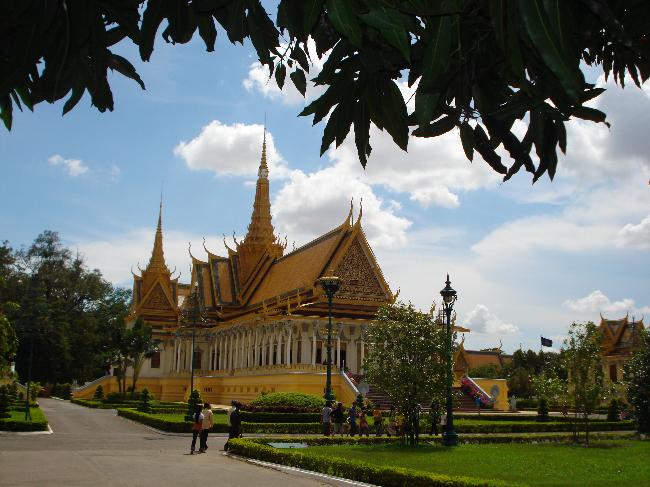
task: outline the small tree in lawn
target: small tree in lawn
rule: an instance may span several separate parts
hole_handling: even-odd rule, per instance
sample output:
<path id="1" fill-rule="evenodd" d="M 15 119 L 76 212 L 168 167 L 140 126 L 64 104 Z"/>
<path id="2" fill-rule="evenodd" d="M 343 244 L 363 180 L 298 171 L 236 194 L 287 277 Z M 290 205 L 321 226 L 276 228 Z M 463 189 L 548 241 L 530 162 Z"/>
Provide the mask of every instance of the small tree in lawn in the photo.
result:
<path id="1" fill-rule="evenodd" d="M 589 415 L 604 401 L 607 390 L 604 383 L 604 376 L 602 363 L 601 346 L 602 339 L 599 331 L 593 322 L 572 324 L 565 342 L 565 358 L 569 381 L 569 393 L 575 409 L 575 415 L 581 414 L 585 425 L 586 445 L 589 445 Z M 576 431 L 574 427 L 574 441 L 576 438 Z"/>
<path id="2" fill-rule="evenodd" d="M 129 359 L 130 357 L 133 372 L 132 377 L 132 393 L 134 394 L 136 389 L 136 385 L 140 372 L 145 360 L 152 357 L 158 350 L 159 341 L 152 338 L 152 328 L 144 324 L 143 318 L 138 318 L 129 332 Z"/>
<path id="3" fill-rule="evenodd" d="M 139 411 L 146 413 L 151 413 L 152 411 L 151 405 L 150 403 L 151 399 L 151 395 L 148 390 L 149 389 L 145 388 L 141 392 L 140 396 L 141 402 L 138 408 Z"/>
<path id="4" fill-rule="evenodd" d="M 104 398 L 104 394 L 103 387 L 102 385 L 98 385 L 93 395 L 93 399 L 98 400 L 103 400 Z"/>
<path id="5" fill-rule="evenodd" d="M 640 341 L 640 348 L 624 366 L 624 374 L 627 399 L 634 411 L 634 417 L 638 432 L 642 434 L 650 434 L 650 333 L 646 330 L 642 330 L 639 335 Z"/>
<path id="6" fill-rule="evenodd" d="M 367 380 L 386 394 L 395 406 L 406 418 L 406 424 L 410 445 L 416 445 L 419 435 L 419 404 L 430 404 L 433 397 L 443 396 L 446 376 L 445 359 L 445 331 L 434 323 L 433 316 L 418 311 L 410 304 L 398 303 L 392 305 L 382 306 L 378 311 L 377 317 L 367 331 L 366 342 L 370 344 L 368 353 L 363 365 L 366 372 Z"/>
<path id="7" fill-rule="evenodd" d="M 567 388 L 566 382 L 561 380 L 552 372 L 535 375 L 530 377 L 531 386 L 539 401 L 538 406 L 538 421 L 547 421 L 549 417 L 548 413 L 549 405 L 555 405 L 560 404 L 566 400 Z"/>

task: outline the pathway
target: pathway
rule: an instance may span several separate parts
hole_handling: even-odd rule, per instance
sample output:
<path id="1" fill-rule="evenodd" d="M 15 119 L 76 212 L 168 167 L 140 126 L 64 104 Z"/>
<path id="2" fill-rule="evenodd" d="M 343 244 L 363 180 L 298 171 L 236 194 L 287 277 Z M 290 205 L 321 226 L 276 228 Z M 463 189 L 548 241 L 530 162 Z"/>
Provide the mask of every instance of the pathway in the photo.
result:
<path id="1" fill-rule="evenodd" d="M 40 399 L 41 406 L 55 434 L 22 436 L 0 434 L 0 486 L 21 487 L 25 486 L 70 487 L 81 486 L 106 487 L 135 486 L 140 487 L 153 486 L 157 487 L 178 486 L 188 487 L 227 486 L 259 486 L 270 487 L 338 485 L 332 481 L 321 481 L 299 474 L 290 474 L 253 465 L 224 456 L 221 451 L 226 440 L 222 437 L 210 437 L 208 453 L 199 455 L 189 455 L 190 438 L 159 434 L 144 426 L 116 416 L 115 410 L 89 409 L 66 402 L 52 399 Z"/>

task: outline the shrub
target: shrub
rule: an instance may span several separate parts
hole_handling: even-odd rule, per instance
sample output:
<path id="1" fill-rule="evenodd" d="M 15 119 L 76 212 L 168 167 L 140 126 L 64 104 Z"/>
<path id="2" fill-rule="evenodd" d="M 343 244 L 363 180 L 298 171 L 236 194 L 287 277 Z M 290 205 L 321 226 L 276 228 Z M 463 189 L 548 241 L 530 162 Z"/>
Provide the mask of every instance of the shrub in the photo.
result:
<path id="1" fill-rule="evenodd" d="M 415 471 L 397 467 L 371 465 L 360 461 L 333 457 L 312 456 L 294 450 L 276 449 L 258 442 L 245 439 L 231 439 L 229 443 L 229 451 L 248 457 L 324 473 L 366 483 L 391 487 L 408 485 L 410 487 L 433 486 L 460 487 L 480 486 L 487 487 L 507 486 L 512 484 L 496 480 L 484 480 L 465 477 L 459 477 Z"/>
<path id="2" fill-rule="evenodd" d="M 519 399 L 518 397 L 517 402 L 517 408 L 520 409 L 536 409 L 538 406 L 538 401 L 537 399 L 525 398 Z"/>
<path id="3" fill-rule="evenodd" d="M 322 427 L 320 423 L 254 423 L 242 422 L 241 428 L 243 433 L 258 434 L 320 434 L 322 431 Z"/>
<path id="4" fill-rule="evenodd" d="M 283 413 L 316 413 L 320 414 L 323 406 L 315 407 L 305 407 L 283 406 L 254 406 L 250 404 L 245 404 L 245 403 L 240 406 L 241 411 L 256 412 Z"/>
<path id="5" fill-rule="evenodd" d="M 72 391 L 71 384 L 67 383 L 61 384 L 55 384 L 52 390 L 52 394 L 57 397 L 67 400 L 71 399 Z"/>
<path id="6" fill-rule="evenodd" d="M 103 387 L 100 383 L 100 385 L 98 385 L 93 395 L 93 399 L 98 400 L 103 400 L 104 398 L 104 394 Z"/>
<path id="7" fill-rule="evenodd" d="M 544 422 L 549 420 L 549 416 L 548 403 L 546 398 L 540 398 L 538 402 L 538 410 L 537 421 L 541 421 Z"/>
<path id="8" fill-rule="evenodd" d="M 275 392 L 261 395 L 250 403 L 251 406 L 278 407 L 315 408 L 319 410 L 323 407 L 325 403 L 324 399 L 316 395 L 291 392 Z"/>
<path id="9" fill-rule="evenodd" d="M 118 415 L 147 425 L 160 430 L 168 432 L 185 433 L 191 433 L 193 422 L 175 418 L 161 418 L 155 415 L 144 413 L 133 409 L 118 408 Z M 209 431 L 216 433 L 227 433 L 229 428 L 228 425 L 215 423 Z"/>
<path id="10" fill-rule="evenodd" d="M 43 431 L 48 429 L 48 423 L 43 413 L 38 409 L 33 409 L 31 412 L 32 420 L 25 421 L 21 411 L 18 415 L 14 414 L 13 417 L 0 419 L 0 430 L 7 431 Z"/>
<path id="11" fill-rule="evenodd" d="M 459 421 L 454 423 L 456 432 L 461 433 L 521 433 L 544 432 L 566 432 L 573 431 L 574 427 L 573 423 L 567 421 L 555 422 L 507 422 L 489 421 L 485 422 L 479 421 Z M 604 421 L 594 422 L 590 421 L 589 425 L 590 431 L 613 431 L 634 430 L 634 425 L 631 421 L 611 422 Z M 576 426 L 580 432 L 584 430 L 584 423 L 578 422 Z"/>
<path id="12" fill-rule="evenodd" d="M 616 398 L 612 398 L 608 406 L 607 415 L 607 421 L 620 421 L 620 407 L 619 402 Z"/>
<path id="13" fill-rule="evenodd" d="M 11 416 L 9 410 L 11 403 L 11 391 L 8 385 L 2 385 L 0 388 L 0 418 L 7 418 Z"/>
<path id="14" fill-rule="evenodd" d="M 241 417 L 242 421 L 252 423 L 318 423 L 320 420 L 320 413 L 285 413 L 263 412 L 257 412 L 241 411 Z"/>
<path id="15" fill-rule="evenodd" d="M 138 408 L 139 411 L 146 413 L 151 413 L 152 409 L 150 403 L 150 395 L 148 389 L 144 388 L 146 389 L 143 389 L 140 396 L 141 396 L 141 403 Z"/>

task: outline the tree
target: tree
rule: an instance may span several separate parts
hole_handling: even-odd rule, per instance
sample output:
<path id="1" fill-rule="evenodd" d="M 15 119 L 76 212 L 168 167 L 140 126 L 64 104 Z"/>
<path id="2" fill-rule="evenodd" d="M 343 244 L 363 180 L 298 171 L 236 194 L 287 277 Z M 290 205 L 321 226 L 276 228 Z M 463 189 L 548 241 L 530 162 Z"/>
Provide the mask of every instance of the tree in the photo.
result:
<path id="1" fill-rule="evenodd" d="M 571 117 L 606 123 L 606 114 L 585 105 L 604 91 L 586 81 L 580 65 L 596 66 L 622 86 L 627 72 L 637 86 L 650 77 L 650 3 L 637 0 L 525 0 L 507 2 L 490 0 L 444 0 L 433 2 L 418 0 L 280 0 L 275 24 L 258 0 L 123 0 L 119 2 L 48 2 L 45 7 L 39 0 L 0 3 L 0 118 L 11 128 L 13 105 L 30 108 L 43 101 L 52 103 L 67 97 L 62 113 L 70 111 L 88 91 L 93 105 L 101 112 L 115 108 L 108 77 L 109 69 L 136 81 L 144 90 L 144 84 L 131 62 L 111 50 L 120 41 L 136 43 L 143 62 L 151 59 L 158 30 L 165 23 L 161 38 L 170 43 L 188 43 L 198 31 L 208 51 L 214 51 L 218 24 L 234 44 L 250 39 L 261 63 L 267 66 L 281 88 L 287 76 L 304 96 L 313 58 L 306 44 L 313 40 L 316 56 L 327 61 L 311 81 L 328 89 L 299 114 L 305 116 L 314 115 L 314 125 L 329 116 L 322 138 L 321 154 L 334 142 L 339 146 L 353 128 L 360 163 L 365 167 L 371 151 L 369 132 L 371 123 L 388 132 L 398 146 L 407 151 L 409 136 L 435 137 L 456 129 L 469 161 L 476 151 L 506 181 L 523 167 L 537 179 L 547 173 L 552 180 L 558 163 L 557 148 L 566 153 L 566 123 Z M 415 89 L 415 108 L 410 114 L 396 81 L 401 79 Z M 515 120 L 527 125 L 526 135 L 520 139 L 512 130 Z M 496 150 L 501 145 L 513 163 L 506 168 Z"/>
<path id="2" fill-rule="evenodd" d="M 646 330 L 639 333 L 640 341 L 640 348 L 624 366 L 624 372 L 626 392 L 628 402 L 634 409 L 634 416 L 638 432 L 644 434 L 650 434 L 650 333 Z"/>
<path id="3" fill-rule="evenodd" d="M 13 265 L 15 261 L 12 250 L 7 241 L 4 241 L 0 246 L 0 378 L 9 372 L 9 364 L 17 351 L 18 341 L 15 331 L 11 323 L 5 314 L 6 310 L 16 311 L 17 304 L 10 301 L 5 301 L 4 296 L 7 285 L 7 281 L 11 275 Z"/>
<path id="4" fill-rule="evenodd" d="M 138 318 L 131 329 L 128 330 L 129 350 L 129 355 L 133 372 L 132 377 L 132 393 L 135 393 L 137 380 L 139 376 L 141 369 L 145 359 L 150 358 L 159 351 L 159 341 L 152 338 L 152 330 L 150 326 L 145 325 L 142 318 Z"/>
<path id="5" fill-rule="evenodd" d="M 585 323 L 572 323 L 567 338 L 564 343 L 565 360 L 569 376 L 569 393 L 573 402 L 576 415 L 581 414 L 584 422 L 586 435 L 586 444 L 589 444 L 589 415 L 604 401 L 607 390 L 604 383 L 604 376 L 602 363 L 601 346 L 602 338 L 598 329 L 592 321 Z"/>
<path id="6" fill-rule="evenodd" d="M 398 303 L 380 307 L 376 318 L 368 329 L 366 340 L 370 345 L 363 366 L 366 373 L 367 380 L 387 395 L 398 410 L 405 416 L 411 445 L 416 444 L 419 433 L 419 404 L 430 404 L 434 397 L 440 397 L 444 395 L 446 376 L 445 353 L 445 332 L 441 327 L 435 324 L 433 316 L 416 311 L 412 304 Z"/>
<path id="7" fill-rule="evenodd" d="M 548 405 L 557 405 L 565 402 L 567 394 L 567 384 L 552 373 L 543 373 L 539 375 L 533 375 L 530 379 L 533 391 L 539 400 L 538 416 L 540 420 L 544 421 L 548 419 Z"/>

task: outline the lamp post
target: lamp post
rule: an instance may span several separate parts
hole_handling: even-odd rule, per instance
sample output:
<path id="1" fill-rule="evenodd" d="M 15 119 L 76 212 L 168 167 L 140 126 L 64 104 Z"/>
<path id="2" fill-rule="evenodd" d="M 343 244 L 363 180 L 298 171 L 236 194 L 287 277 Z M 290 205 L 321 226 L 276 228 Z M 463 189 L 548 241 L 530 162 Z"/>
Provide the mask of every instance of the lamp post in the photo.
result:
<path id="1" fill-rule="evenodd" d="M 456 446 L 458 443 L 458 436 L 454 430 L 453 425 L 453 407 L 452 396 L 453 374 L 453 366 L 452 347 L 453 337 L 451 327 L 451 318 L 453 306 L 457 299 L 457 292 L 451 287 L 448 273 L 447 275 L 446 286 L 440 291 L 443 301 L 443 309 L 446 319 L 447 357 L 447 381 L 446 414 L 447 418 L 442 440 L 443 445 L 448 446 Z"/>
<path id="2" fill-rule="evenodd" d="M 190 366 L 190 386 L 188 400 L 188 412 L 185 419 L 187 420 L 191 420 L 193 413 L 193 404 L 190 399 L 194 389 L 193 385 L 194 375 L 194 360 L 195 346 L 196 330 L 198 325 L 202 325 L 205 321 L 201 307 L 198 285 L 198 283 L 196 283 L 190 296 L 189 295 L 190 300 L 189 307 L 184 310 L 182 320 L 187 325 L 183 328 L 187 328 L 191 329 L 191 343 Z"/>
<path id="3" fill-rule="evenodd" d="M 333 401 L 334 397 L 331 386 L 331 365 L 332 367 L 331 352 L 332 324 L 332 303 L 333 297 L 340 287 L 341 281 L 339 277 L 332 275 L 319 278 L 318 282 L 323 289 L 328 299 L 328 315 L 327 338 L 327 369 L 325 393 L 324 397 L 326 401 L 330 402 Z"/>

